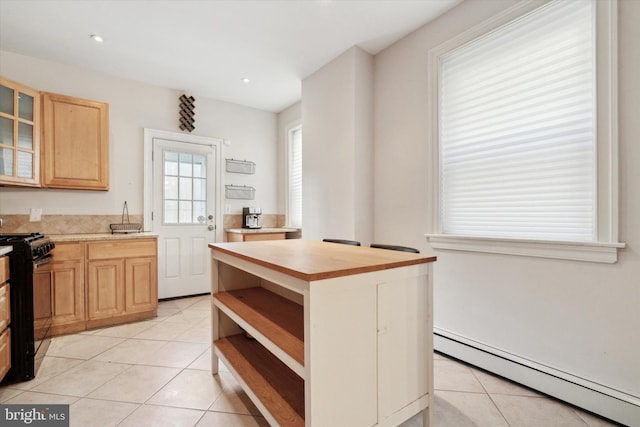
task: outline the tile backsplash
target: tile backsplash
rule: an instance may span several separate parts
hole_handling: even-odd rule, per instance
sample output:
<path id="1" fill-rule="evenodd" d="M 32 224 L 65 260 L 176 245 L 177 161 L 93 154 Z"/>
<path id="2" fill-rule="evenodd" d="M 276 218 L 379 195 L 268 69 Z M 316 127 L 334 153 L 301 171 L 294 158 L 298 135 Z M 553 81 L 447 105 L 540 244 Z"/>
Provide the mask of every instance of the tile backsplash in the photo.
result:
<path id="1" fill-rule="evenodd" d="M 4 223 L 0 231 L 0 233 L 23 233 L 40 232 L 47 235 L 68 234 L 83 234 L 110 233 L 109 224 L 122 224 L 122 215 L 42 215 L 41 221 L 35 222 L 29 222 L 29 215 L 2 215 Z M 143 223 L 143 215 L 130 215 L 130 223 Z"/>
<path id="2" fill-rule="evenodd" d="M 109 224 L 122 224 L 122 215 L 42 215 L 41 221 L 35 222 L 29 222 L 29 215 L 2 215 L 3 225 L 0 229 L 0 233 L 23 233 L 40 232 L 47 235 L 70 234 L 83 234 L 110 233 Z M 262 227 L 283 227 L 285 223 L 285 215 L 273 214 L 262 214 Z M 240 228 L 242 224 L 242 215 L 224 215 L 223 228 Z M 130 215 L 130 223 L 143 223 L 143 215 Z"/>

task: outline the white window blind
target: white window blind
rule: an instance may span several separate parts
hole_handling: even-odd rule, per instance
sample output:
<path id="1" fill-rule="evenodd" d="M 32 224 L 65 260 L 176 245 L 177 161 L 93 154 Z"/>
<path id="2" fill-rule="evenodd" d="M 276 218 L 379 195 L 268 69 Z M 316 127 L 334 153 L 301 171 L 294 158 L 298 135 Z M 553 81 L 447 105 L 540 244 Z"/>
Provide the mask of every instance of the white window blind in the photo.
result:
<path id="1" fill-rule="evenodd" d="M 438 116 L 440 156 L 440 222 L 442 234 L 572 241 L 596 241 L 596 167 L 595 6 L 592 0 L 552 2 L 459 48 L 439 57 L 438 84 Z"/>
<path id="2" fill-rule="evenodd" d="M 289 139 L 288 143 L 289 147 L 288 166 L 288 216 L 287 221 L 290 227 L 302 227 L 302 131 L 301 126 L 296 126 L 289 131 Z"/>

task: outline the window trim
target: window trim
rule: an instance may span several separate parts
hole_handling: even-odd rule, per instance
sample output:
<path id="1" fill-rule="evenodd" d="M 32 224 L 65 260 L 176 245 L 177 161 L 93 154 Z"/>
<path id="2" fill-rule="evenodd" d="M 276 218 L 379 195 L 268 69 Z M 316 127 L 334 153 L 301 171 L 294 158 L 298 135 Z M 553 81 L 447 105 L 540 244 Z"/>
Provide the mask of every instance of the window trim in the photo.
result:
<path id="1" fill-rule="evenodd" d="M 438 105 L 439 94 L 438 81 L 439 57 L 450 51 L 490 32 L 548 3 L 533 2 L 519 3 L 510 8 L 430 50 L 428 54 L 428 118 L 430 125 L 428 139 L 431 163 L 432 219 L 431 228 L 433 232 L 425 235 L 432 247 L 436 249 L 493 253 L 608 263 L 616 263 L 619 249 L 624 248 L 626 244 L 618 242 L 618 121 L 617 100 L 618 95 L 617 68 L 617 0 L 596 1 L 597 136 L 596 230 L 597 238 L 595 242 L 575 242 L 467 236 L 442 234 L 440 220 L 440 195 Z"/>

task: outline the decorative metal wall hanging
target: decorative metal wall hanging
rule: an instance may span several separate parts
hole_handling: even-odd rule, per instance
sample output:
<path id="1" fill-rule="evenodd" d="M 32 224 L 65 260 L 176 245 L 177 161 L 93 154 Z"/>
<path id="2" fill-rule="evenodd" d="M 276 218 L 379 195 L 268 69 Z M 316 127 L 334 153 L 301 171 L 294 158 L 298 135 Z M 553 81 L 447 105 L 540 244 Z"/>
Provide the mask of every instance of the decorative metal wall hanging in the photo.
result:
<path id="1" fill-rule="evenodd" d="M 195 107 L 194 103 L 196 99 L 192 96 L 188 97 L 184 94 L 179 97 L 180 102 L 179 106 L 180 108 L 179 129 L 191 132 L 195 129 L 194 125 L 195 121 L 194 117 L 195 113 L 194 111 Z"/>

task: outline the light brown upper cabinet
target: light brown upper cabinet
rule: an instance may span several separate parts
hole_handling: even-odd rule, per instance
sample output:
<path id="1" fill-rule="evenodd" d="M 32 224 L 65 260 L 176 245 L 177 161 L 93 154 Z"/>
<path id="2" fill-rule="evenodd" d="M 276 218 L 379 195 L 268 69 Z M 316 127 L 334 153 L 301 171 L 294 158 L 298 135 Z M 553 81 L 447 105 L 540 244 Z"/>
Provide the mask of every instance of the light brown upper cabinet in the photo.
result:
<path id="1" fill-rule="evenodd" d="M 40 183 L 40 97 L 39 92 L 15 82 L 0 77 L 0 184 L 39 187 Z"/>
<path id="2" fill-rule="evenodd" d="M 42 181 L 42 187 L 66 189 L 109 190 L 109 128 L 108 121 L 109 117 L 108 104 L 84 99 L 49 93 L 43 93 L 42 99 L 43 115 Z"/>

